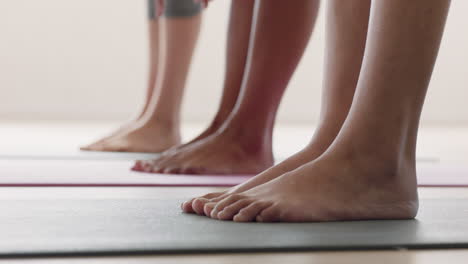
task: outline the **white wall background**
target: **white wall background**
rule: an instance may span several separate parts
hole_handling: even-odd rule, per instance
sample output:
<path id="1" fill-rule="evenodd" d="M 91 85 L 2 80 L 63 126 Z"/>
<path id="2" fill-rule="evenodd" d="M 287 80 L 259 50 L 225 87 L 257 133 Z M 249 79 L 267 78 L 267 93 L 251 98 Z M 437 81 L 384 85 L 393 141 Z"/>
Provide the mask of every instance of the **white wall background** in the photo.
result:
<path id="1" fill-rule="evenodd" d="M 147 72 L 146 0 L 0 0 L 0 118 L 15 119 L 126 119 L 136 112 L 143 97 Z M 454 0 L 438 63 L 436 68 L 423 115 L 423 123 L 468 123 L 468 19 L 466 15 L 468 8 L 468 0 Z M 218 105 L 223 77 L 225 33 L 230 0 L 218 0 L 213 3 L 205 14 L 202 36 L 197 49 L 184 103 L 184 121 L 205 121 L 211 118 Z M 321 73 L 323 42 L 323 15 L 319 20 L 314 37 L 289 88 L 280 110 L 280 122 L 309 122 L 317 120 L 320 101 Z"/>

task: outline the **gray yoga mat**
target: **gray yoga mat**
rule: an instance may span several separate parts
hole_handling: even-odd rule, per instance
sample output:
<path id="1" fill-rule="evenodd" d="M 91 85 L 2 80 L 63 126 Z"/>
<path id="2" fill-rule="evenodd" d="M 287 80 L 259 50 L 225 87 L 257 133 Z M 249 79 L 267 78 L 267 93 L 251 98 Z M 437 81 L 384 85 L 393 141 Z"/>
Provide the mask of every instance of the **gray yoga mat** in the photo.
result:
<path id="1" fill-rule="evenodd" d="M 58 200 L 54 199 L 38 200 L 2 200 L 0 205 L 1 219 L 0 233 L 2 237 L 0 241 L 0 257 L 107 255 L 136 254 L 198 253 L 282 251 L 337 250 L 423 248 L 457 248 L 468 247 L 468 199 L 460 200 L 422 200 L 419 214 L 416 220 L 385 221 L 368 221 L 288 224 L 278 223 L 267 224 L 259 223 L 243 223 L 223 222 L 195 215 L 182 214 L 179 209 L 180 200 L 164 200 L 150 199 L 146 200 L 128 199 L 117 200 L 107 199 Z"/>

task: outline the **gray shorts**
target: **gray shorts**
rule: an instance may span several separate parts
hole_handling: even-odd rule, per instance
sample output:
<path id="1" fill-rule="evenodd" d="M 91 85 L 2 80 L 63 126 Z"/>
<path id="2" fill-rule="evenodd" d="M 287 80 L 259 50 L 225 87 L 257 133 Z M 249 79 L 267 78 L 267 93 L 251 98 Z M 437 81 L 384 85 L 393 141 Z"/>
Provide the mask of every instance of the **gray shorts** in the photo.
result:
<path id="1" fill-rule="evenodd" d="M 196 15 L 200 13 L 202 8 L 201 5 L 196 3 L 192 0 L 164 0 L 165 4 L 164 17 L 185 17 L 192 16 Z M 155 2 L 156 0 L 148 0 L 149 18 L 155 20 L 157 12 Z"/>

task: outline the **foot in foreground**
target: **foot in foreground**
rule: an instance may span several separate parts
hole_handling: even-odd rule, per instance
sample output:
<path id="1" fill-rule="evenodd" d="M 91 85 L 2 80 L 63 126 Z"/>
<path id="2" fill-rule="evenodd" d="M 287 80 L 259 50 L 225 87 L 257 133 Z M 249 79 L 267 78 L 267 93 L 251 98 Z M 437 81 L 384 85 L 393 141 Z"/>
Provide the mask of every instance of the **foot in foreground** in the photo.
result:
<path id="1" fill-rule="evenodd" d="M 210 215 L 210 211 L 206 212 L 204 210 L 206 203 L 213 203 L 221 200 L 231 195 L 247 191 L 259 185 L 263 184 L 299 167 L 300 166 L 316 158 L 321 153 L 315 147 L 308 147 L 280 163 L 268 169 L 245 182 L 237 186 L 231 188 L 225 191 L 206 194 L 205 196 L 198 197 L 186 202 L 182 206 L 182 208 L 185 212 L 196 213 L 200 215 Z"/>
<path id="2" fill-rule="evenodd" d="M 311 222 L 361 220 L 405 219 L 410 219 L 416 216 L 418 205 L 414 165 L 410 162 L 396 165 L 379 163 L 372 158 L 364 159 L 360 156 L 359 160 L 351 159 L 346 155 L 325 155 L 277 178 L 244 192 L 227 195 L 217 201 L 204 204 L 204 210 L 212 218 L 222 220 L 232 220 L 238 222 L 248 222 L 252 221 L 265 222 Z"/>

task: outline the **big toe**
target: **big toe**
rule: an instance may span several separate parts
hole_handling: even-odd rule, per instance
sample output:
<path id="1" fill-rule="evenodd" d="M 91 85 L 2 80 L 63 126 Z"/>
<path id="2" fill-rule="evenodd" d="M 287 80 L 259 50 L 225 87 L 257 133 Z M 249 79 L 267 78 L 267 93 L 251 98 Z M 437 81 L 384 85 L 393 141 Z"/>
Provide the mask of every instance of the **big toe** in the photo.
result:
<path id="1" fill-rule="evenodd" d="M 143 167 L 144 161 L 140 160 L 139 160 L 135 161 L 135 162 L 132 168 L 131 169 L 131 170 L 138 171 L 143 171 Z"/>
<path id="2" fill-rule="evenodd" d="M 221 211 L 218 213 L 217 218 L 220 220 L 232 220 L 234 216 L 238 214 L 240 210 L 249 206 L 252 202 L 251 200 L 247 199 L 242 199 L 226 207 Z"/>
<path id="3" fill-rule="evenodd" d="M 193 208 L 193 205 L 192 204 L 194 199 L 190 199 L 192 200 L 187 201 L 183 203 L 182 202 L 181 208 L 183 212 L 188 213 L 196 213 Z"/>
<path id="4" fill-rule="evenodd" d="M 182 209 L 183 211 L 188 213 L 205 212 L 204 208 L 206 203 L 214 203 L 214 204 L 220 200 L 219 198 L 223 196 L 226 192 L 216 192 L 212 193 L 209 193 L 204 195 L 200 197 L 190 199 L 190 200 L 183 203 L 182 205 Z M 210 212 L 211 214 L 211 209 Z"/>
<path id="5" fill-rule="evenodd" d="M 181 168 L 179 167 L 167 167 L 169 168 L 164 168 L 162 171 L 162 173 L 167 174 L 180 174 Z"/>
<path id="6" fill-rule="evenodd" d="M 137 160 L 132 168 L 132 170 L 142 172 L 152 172 L 152 165 L 151 161 L 143 160 Z"/>

